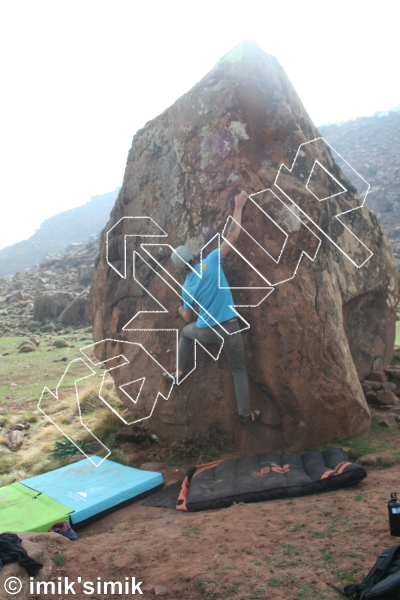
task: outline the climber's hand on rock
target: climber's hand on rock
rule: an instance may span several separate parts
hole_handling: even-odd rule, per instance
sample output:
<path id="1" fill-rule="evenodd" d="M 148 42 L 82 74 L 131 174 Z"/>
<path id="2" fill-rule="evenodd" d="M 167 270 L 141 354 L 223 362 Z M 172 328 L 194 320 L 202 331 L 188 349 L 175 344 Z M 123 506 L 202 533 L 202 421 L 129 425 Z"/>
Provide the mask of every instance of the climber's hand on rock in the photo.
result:
<path id="1" fill-rule="evenodd" d="M 244 207 L 245 204 L 247 199 L 247 195 L 245 191 L 241 191 L 238 195 L 235 196 L 235 207 L 240 209 Z"/>

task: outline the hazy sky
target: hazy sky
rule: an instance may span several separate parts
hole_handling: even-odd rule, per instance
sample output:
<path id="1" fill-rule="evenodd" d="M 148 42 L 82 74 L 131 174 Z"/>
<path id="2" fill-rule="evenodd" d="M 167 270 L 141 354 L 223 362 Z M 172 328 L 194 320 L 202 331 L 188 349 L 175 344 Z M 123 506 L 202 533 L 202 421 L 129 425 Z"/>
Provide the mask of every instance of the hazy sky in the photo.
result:
<path id="1" fill-rule="evenodd" d="M 246 39 L 253 39 L 267 52 L 273 54 L 284 68 L 315 124 L 347 120 L 400 105 L 400 94 L 398 28 L 400 13 L 400 3 L 396 0 L 365 3 L 357 0 L 313 1 L 204 0 L 200 2 L 183 1 L 85 0 L 4 0 L 0 6 L 0 53 L 1 57 L 0 132 L 1 163 L 0 172 L 1 211 L 0 216 L 0 248 L 29 237 L 43 220 L 62 211 L 85 203 L 95 194 L 109 192 L 121 185 L 128 151 L 135 132 L 170 105 L 202 78 L 231 47 Z"/>

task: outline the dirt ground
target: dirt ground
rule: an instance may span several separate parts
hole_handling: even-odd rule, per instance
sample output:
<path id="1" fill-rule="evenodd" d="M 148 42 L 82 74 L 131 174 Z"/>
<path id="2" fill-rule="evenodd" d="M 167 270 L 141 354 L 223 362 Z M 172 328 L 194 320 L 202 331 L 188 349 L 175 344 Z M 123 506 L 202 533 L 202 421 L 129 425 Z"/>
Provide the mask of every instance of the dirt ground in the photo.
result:
<path id="1" fill-rule="evenodd" d="M 342 598 L 338 592 L 325 584 L 329 581 L 341 587 L 354 582 L 361 582 L 372 566 L 381 551 L 400 542 L 400 538 L 390 537 L 387 506 L 392 491 L 400 492 L 400 465 L 379 469 L 362 463 L 369 476 L 360 483 L 327 493 L 291 499 L 237 505 L 224 509 L 192 513 L 144 506 L 142 501 L 127 506 L 78 531 L 79 539 L 60 550 L 50 545 L 48 549 L 55 563 L 61 565 L 54 568 L 53 579 L 68 577 L 70 581 L 115 582 L 125 583 L 126 578 L 135 578 L 145 598 L 155 598 L 157 588 L 167 588 L 169 600 L 217 600 L 221 599 L 244 600 L 325 600 Z M 84 594 L 78 584 L 74 597 L 80 600 L 127 600 L 141 594 L 100 593 Z M 179 468 L 163 465 L 161 470 L 167 483 L 182 479 L 189 464 Z M 398 448 L 398 431 L 383 429 L 385 448 L 394 450 Z M 29 596 L 33 600 L 66 600 L 73 595 L 59 595 Z M 28 410 L 32 403 L 26 403 L 14 408 Z M 161 460 L 149 455 L 148 460 Z"/>
<path id="2" fill-rule="evenodd" d="M 78 531 L 79 540 L 70 543 L 64 552 L 66 563 L 55 570 L 54 577 L 69 575 L 70 580 L 95 581 L 125 581 L 125 577 L 136 577 L 136 583 L 141 582 L 142 597 L 154 598 L 157 586 L 168 587 L 168 599 L 191 600 L 228 598 L 246 600 L 265 598 L 271 600 L 320 599 L 341 598 L 340 593 L 326 585 L 327 580 L 340 586 L 363 579 L 381 551 L 400 542 L 400 538 L 392 538 L 389 532 L 387 506 L 391 491 L 399 491 L 399 466 L 383 469 L 367 468 L 368 477 L 360 483 L 332 492 L 292 499 L 235 505 L 230 508 L 193 513 L 143 506 L 142 501 L 121 509 Z M 165 480 L 180 479 L 185 470 L 167 467 L 164 472 Z M 130 598 L 131 594 L 86 595 L 80 597 L 120 600 Z"/>

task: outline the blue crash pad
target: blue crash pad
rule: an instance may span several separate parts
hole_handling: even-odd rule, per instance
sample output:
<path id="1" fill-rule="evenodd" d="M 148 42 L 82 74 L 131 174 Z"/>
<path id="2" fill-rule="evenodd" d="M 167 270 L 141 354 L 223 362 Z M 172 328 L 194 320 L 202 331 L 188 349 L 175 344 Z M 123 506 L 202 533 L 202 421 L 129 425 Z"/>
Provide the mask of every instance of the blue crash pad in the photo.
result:
<path id="1" fill-rule="evenodd" d="M 125 466 L 93 455 L 90 460 L 86 459 L 46 473 L 19 482 L 32 489 L 44 493 L 61 503 L 71 507 L 74 511 L 70 516 L 70 520 L 73 525 L 79 524 L 100 517 L 102 513 L 111 512 L 122 505 L 127 504 L 158 488 L 163 485 L 163 475 L 159 473 L 146 471 Z"/>

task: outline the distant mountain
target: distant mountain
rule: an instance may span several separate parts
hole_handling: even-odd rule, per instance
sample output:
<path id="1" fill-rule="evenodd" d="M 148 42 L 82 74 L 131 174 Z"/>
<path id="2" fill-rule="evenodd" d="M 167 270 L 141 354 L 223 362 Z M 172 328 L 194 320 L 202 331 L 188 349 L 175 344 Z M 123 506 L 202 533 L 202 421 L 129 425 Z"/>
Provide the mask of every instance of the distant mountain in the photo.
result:
<path id="1" fill-rule="evenodd" d="M 321 134 L 365 180 L 369 183 L 371 187 L 366 199 L 366 204 L 378 215 L 387 234 L 399 268 L 400 266 L 400 106 L 388 111 L 377 112 L 373 115 L 364 117 L 334 125 L 323 125 L 318 128 Z M 353 179 L 352 183 L 357 187 L 357 180 Z"/>
<path id="2" fill-rule="evenodd" d="M 90 201 L 83 205 L 60 213 L 44 221 L 36 232 L 28 239 L 11 245 L 0 250 L 0 277 L 11 275 L 28 268 L 42 261 L 47 255 L 60 253 L 71 243 L 85 240 L 94 234 L 98 234 L 107 222 L 120 188 L 115 191 L 100 195 L 93 196 Z"/>
<path id="3" fill-rule="evenodd" d="M 396 107 L 388 110 L 386 111 L 377 111 L 377 112 L 372 114 L 367 116 L 377 117 L 380 117 L 387 116 L 392 112 L 400 112 L 400 105 Z"/>
<path id="4" fill-rule="evenodd" d="M 395 112 L 400 112 L 400 105 L 398 106 L 385 111 L 378 111 L 374 113 L 367 115 L 363 115 L 363 116 L 353 120 L 347 121 L 337 122 L 333 123 L 329 122 L 322 125 L 318 126 L 319 129 L 329 126 L 334 125 L 336 125 L 340 127 L 341 125 L 350 123 L 359 119 L 362 118 L 362 119 L 374 117 L 379 117 L 388 116 L 390 113 Z"/>

